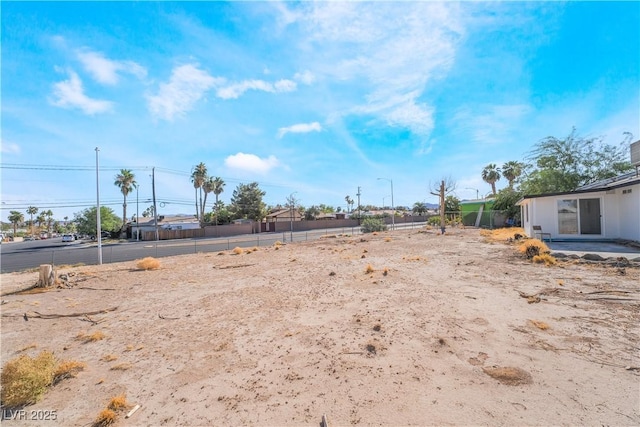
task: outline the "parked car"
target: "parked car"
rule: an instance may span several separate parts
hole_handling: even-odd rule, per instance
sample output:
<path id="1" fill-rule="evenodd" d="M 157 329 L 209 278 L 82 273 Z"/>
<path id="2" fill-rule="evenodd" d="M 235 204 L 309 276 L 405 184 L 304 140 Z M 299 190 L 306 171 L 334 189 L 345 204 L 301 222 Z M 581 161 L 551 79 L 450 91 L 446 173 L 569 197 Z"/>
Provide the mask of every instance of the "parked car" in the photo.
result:
<path id="1" fill-rule="evenodd" d="M 64 234 L 62 237 L 62 242 L 73 242 L 74 240 L 74 236 L 70 234 Z"/>
<path id="2" fill-rule="evenodd" d="M 33 236 L 25 236 L 23 240 L 26 241 L 34 241 L 35 239 L 35 237 Z"/>

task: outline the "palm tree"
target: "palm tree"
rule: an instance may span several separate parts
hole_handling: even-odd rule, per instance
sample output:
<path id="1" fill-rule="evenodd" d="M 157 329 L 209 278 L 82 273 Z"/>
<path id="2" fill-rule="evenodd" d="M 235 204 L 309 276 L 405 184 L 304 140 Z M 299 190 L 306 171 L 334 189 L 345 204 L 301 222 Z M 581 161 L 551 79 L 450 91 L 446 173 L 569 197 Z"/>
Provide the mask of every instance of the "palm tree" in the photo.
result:
<path id="1" fill-rule="evenodd" d="M 46 223 L 46 216 L 44 211 L 37 216 L 36 221 L 37 224 L 39 229 L 39 233 L 40 233 L 43 225 L 44 224 Z"/>
<path id="2" fill-rule="evenodd" d="M 127 195 L 137 186 L 137 182 L 135 180 L 135 176 L 130 169 L 121 169 L 120 173 L 115 176 L 114 185 L 120 188 L 124 198 L 123 207 L 123 221 L 122 230 L 126 226 L 126 218 L 127 218 L 126 214 L 127 202 L 126 204 Z"/>
<path id="3" fill-rule="evenodd" d="M 24 222 L 24 216 L 21 212 L 17 211 L 10 211 L 10 213 L 8 217 L 8 219 L 13 225 L 13 235 L 14 239 L 16 237 L 17 227 L 20 224 Z"/>
<path id="4" fill-rule="evenodd" d="M 351 211 L 350 206 L 353 205 L 354 202 L 353 199 L 352 200 L 348 194 L 345 198 L 345 200 L 347 204 L 347 208 L 348 212 L 346 213 L 351 213 Z"/>
<path id="5" fill-rule="evenodd" d="M 482 174 L 482 179 L 486 182 L 490 184 L 492 188 L 492 194 L 496 196 L 496 188 L 495 183 L 501 178 L 500 171 L 495 164 L 489 164 L 483 169 Z"/>
<path id="6" fill-rule="evenodd" d="M 53 223 L 53 213 L 50 209 L 44 212 L 45 217 L 46 215 L 47 233 L 49 236 L 50 238 L 51 232 L 51 227 Z"/>
<path id="7" fill-rule="evenodd" d="M 513 184 L 516 179 L 521 175 L 524 168 L 524 164 L 520 162 L 516 161 L 507 161 L 502 167 L 502 176 L 508 180 L 509 184 L 509 188 L 513 189 Z"/>
<path id="8" fill-rule="evenodd" d="M 419 214 L 417 215 L 421 216 L 428 211 L 425 203 L 423 202 L 415 202 L 413 206 L 413 212 Z"/>
<path id="9" fill-rule="evenodd" d="M 217 213 L 219 205 L 219 196 L 224 190 L 225 183 L 221 177 L 215 177 L 213 181 L 213 192 L 216 198 L 215 206 L 216 214 L 216 224 L 217 226 L 218 220 Z"/>
<path id="10" fill-rule="evenodd" d="M 201 222 L 204 222 L 204 214 L 206 209 L 206 205 L 209 192 L 210 194 L 214 189 L 214 177 L 206 177 L 206 178 L 203 183 L 202 188 L 204 192 L 204 201 L 201 207 L 200 214 Z"/>
<path id="11" fill-rule="evenodd" d="M 34 206 L 29 206 L 26 211 L 30 216 L 31 232 L 32 237 L 34 233 L 33 226 L 33 215 L 34 215 L 38 212 L 38 208 Z"/>
<path id="12" fill-rule="evenodd" d="M 191 175 L 191 181 L 194 186 L 196 199 L 195 203 L 196 207 L 196 217 L 201 220 L 202 220 L 200 213 L 202 210 L 202 188 L 206 179 L 207 175 L 207 166 L 202 162 L 197 165 L 194 168 Z M 198 189 L 200 189 L 200 209 L 198 206 Z"/>

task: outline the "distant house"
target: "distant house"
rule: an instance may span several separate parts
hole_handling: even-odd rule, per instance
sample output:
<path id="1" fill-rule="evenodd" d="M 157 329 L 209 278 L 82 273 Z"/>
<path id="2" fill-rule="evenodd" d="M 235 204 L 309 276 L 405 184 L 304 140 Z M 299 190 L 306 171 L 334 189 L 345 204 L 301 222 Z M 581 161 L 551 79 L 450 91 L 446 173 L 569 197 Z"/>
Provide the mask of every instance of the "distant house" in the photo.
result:
<path id="1" fill-rule="evenodd" d="M 522 225 L 528 236 L 534 236 L 533 226 L 540 226 L 545 233 L 550 233 L 552 239 L 622 239 L 640 241 L 640 175 L 637 171 L 583 186 L 573 191 L 539 195 L 526 195 L 518 203 L 521 209 Z"/>
<path id="2" fill-rule="evenodd" d="M 158 218 L 158 229 L 173 230 L 183 230 L 200 228 L 200 224 L 198 220 L 192 216 L 182 215 L 167 216 L 159 215 Z M 155 232 L 155 219 L 152 217 L 140 217 L 140 222 L 133 221 L 129 222 L 127 236 L 135 239 L 136 233 L 140 233 L 141 237 L 145 232 Z"/>
<path id="3" fill-rule="evenodd" d="M 299 212 L 295 209 L 281 209 L 276 211 L 272 212 L 265 217 L 265 221 L 269 223 L 270 222 L 282 222 L 301 221 L 302 217 Z"/>

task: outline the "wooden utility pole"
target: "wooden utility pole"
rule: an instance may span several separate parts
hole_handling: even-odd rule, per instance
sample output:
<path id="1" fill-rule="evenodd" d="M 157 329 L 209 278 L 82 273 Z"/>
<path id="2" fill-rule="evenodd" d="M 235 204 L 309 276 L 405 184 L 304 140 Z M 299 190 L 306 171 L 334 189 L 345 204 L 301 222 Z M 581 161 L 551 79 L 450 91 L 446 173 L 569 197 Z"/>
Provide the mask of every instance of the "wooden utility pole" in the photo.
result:
<path id="1" fill-rule="evenodd" d="M 446 186 L 444 180 L 442 180 L 438 192 L 430 192 L 431 195 L 439 196 L 440 221 L 440 228 L 443 235 L 445 234 L 446 229 L 445 220 L 446 222 L 445 213 L 445 202 Z"/>

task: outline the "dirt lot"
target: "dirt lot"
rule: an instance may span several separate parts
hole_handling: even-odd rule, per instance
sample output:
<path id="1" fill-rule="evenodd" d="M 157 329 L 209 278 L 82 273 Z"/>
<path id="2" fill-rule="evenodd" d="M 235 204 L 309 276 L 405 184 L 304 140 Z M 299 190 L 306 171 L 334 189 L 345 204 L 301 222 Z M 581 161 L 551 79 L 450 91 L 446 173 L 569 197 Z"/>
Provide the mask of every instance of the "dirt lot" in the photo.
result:
<path id="1" fill-rule="evenodd" d="M 59 269 L 58 273 L 67 275 L 66 287 L 42 293 L 2 296 L 1 363 L 22 354 L 36 355 L 43 350 L 53 350 L 58 358 L 86 362 L 86 370 L 50 389 L 41 401 L 25 409 L 56 410 L 57 420 L 46 425 L 89 425 L 112 397 L 124 392 L 130 404 L 142 406 L 130 419 L 119 418 L 116 425 L 317 425 L 325 413 L 331 425 L 639 425 L 640 268 L 566 262 L 548 267 L 522 259 L 512 244 L 489 242 L 475 230 L 454 230 L 442 237 L 434 231 L 416 230 L 353 237 L 341 236 L 241 253 L 225 252 L 163 258 L 161 270 L 138 271 L 135 262 Z M 1 275 L 3 292 L 35 283 L 38 272 Z M 92 342 L 78 338 L 102 331 L 106 338 Z M 7 425 L 45 425 L 42 421 L 3 421 Z"/>

